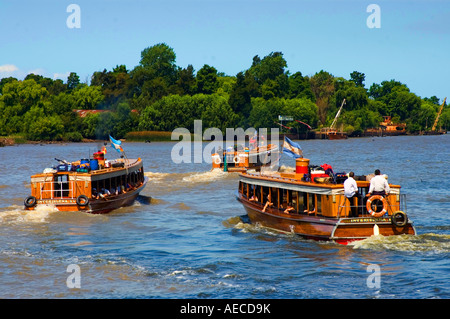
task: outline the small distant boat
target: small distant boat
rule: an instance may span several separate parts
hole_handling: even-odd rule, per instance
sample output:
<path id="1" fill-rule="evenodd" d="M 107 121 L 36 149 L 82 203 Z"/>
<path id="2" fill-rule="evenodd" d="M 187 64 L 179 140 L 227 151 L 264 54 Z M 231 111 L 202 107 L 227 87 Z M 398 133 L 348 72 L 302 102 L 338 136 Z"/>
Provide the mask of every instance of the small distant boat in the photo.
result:
<path id="1" fill-rule="evenodd" d="M 415 228 L 406 214 L 405 196 L 400 194 L 400 186 L 389 184 L 391 192 L 386 198 L 379 195 L 365 196 L 368 192 L 370 182 L 363 177 L 356 179 L 360 196 L 359 205 L 355 207 L 344 195 L 343 183 L 347 176 L 336 174 L 332 175 L 319 167 L 313 167 L 309 165 L 309 159 L 297 158 L 295 171 L 289 172 L 253 172 L 247 171 L 239 174 L 239 186 L 237 198 L 243 205 L 251 222 L 281 232 L 296 234 L 308 239 L 331 241 L 343 244 L 377 235 L 389 236 L 406 234 L 415 235 Z M 352 216 L 352 207 L 357 209 L 357 216 Z"/>
<path id="2" fill-rule="evenodd" d="M 269 144 L 268 145 L 260 146 L 250 150 L 246 147 L 238 146 L 219 152 L 212 154 L 212 169 L 221 169 L 228 172 L 243 172 L 249 169 L 259 169 L 262 167 L 272 165 L 279 160 L 279 149 L 277 144 Z"/>
<path id="3" fill-rule="evenodd" d="M 43 172 L 31 176 L 31 195 L 24 200 L 25 210 L 34 210 L 40 207 L 50 206 L 54 207 L 59 211 L 78 211 L 97 214 L 106 213 L 118 208 L 131 205 L 146 185 L 148 177 L 144 177 L 143 162 L 140 158 L 136 159 L 121 158 L 107 161 L 104 156 L 105 152 L 100 151 L 93 154 L 93 159 L 82 159 L 72 162 L 56 159 L 60 163 L 54 168 L 45 168 Z"/>

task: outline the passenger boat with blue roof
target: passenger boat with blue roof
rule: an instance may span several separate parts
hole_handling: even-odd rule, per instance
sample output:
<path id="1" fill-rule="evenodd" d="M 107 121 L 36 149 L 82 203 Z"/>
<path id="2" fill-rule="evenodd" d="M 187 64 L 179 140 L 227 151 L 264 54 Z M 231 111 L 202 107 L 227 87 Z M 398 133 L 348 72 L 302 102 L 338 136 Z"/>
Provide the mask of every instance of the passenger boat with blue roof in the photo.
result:
<path id="1" fill-rule="evenodd" d="M 118 208 L 131 205 L 146 185 L 148 178 L 144 176 L 143 162 L 141 158 L 133 159 L 126 158 L 120 145 L 120 141 L 112 140 L 112 144 L 121 154 L 120 158 L 109 160 L 105 159 L 106 148 L 93 154 L 91 159 L 82 159 L 71 162 L 64 160 L 57 160 L 59 164 L 54 167 L 45 169 L 40 173 L 31 176 L 31 195 L 24 200 L 25 210 L 34 210 L 40 207 L 47 207 L 54 208 L 59 211 L 78 211 L 97 214 L 106 213 Z"/>

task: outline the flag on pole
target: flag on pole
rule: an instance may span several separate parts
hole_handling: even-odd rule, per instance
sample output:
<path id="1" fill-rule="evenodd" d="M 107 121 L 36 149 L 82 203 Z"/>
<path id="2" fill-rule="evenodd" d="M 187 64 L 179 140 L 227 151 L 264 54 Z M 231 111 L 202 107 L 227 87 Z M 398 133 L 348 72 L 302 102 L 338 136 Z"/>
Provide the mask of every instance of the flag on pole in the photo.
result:
<path id="1" fill-rule="evenodd" d="M 284 142 L 283 145 L 283 153 L 293 158 L 302 158 L 302 150 L 299 144 L 292 141 L 287 137 L 285 136 Z"/>
<path id="2" fill-rule="evenodd" d="M 114 148 L 120 153 L 124 152 L 121 146 L 121 142 L 122 143 L 120 140 L 116 140 L 110 136 L 111 146 Z"/>

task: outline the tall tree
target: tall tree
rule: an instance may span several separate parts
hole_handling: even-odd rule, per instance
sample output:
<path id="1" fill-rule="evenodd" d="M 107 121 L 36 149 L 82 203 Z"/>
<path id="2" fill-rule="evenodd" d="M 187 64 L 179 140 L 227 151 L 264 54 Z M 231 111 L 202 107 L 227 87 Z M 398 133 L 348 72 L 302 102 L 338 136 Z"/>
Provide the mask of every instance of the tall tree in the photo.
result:
<path id="1" fill-rule="evenodd" d="M 331 103 L 330 97 L 334 94 L 334 77 L 329 73 L 322 70 L 310 78 L 311 88 L 316 100 L 316 104 L 318 107 L 318 111 L 319 119 L 324 126 L 326 123 L 327 113 Z"/>
<path id="2" fill-rule="evenodd" d="M 164 43 L 160 43 L 153 46 L 149 47 L 145 49 L 141 52 L 141 56 L 140 65 L 144 67 L 152 70 L 155 72 L 154 76 L 157 77 L 159 76 L 165 78 L 169 82 L 173 81 L 176 74 L 177 68 L 175 63 L 176 57 L 174 50 Z"/>
<path id="3" fill-rule="evenodd" d="M 350 75 L 351 79 L 351 81 L 353 81 L 357 87 L 364 87 L 365 75 L 366 74 L 357 71 L 353 71 Z"/>
<path id="4" fill-rule="evenodd" d="M 197 78 L 197 92 L 199 93 L 210 94 L 214 93 L 217 89 L 218 87 L 217 74 L 217 70 L 213 67 L 206 64 L 197 72 L 196 80 Z"/>
<path id="5" fill-rule="evenodd" d="M 71 72 L 68 77 L 67 82 L 67 89 L 71 91 L 72 90 L 76 88 L 80 83 L 80 81 L 79 77 L 76 72 Z"/>

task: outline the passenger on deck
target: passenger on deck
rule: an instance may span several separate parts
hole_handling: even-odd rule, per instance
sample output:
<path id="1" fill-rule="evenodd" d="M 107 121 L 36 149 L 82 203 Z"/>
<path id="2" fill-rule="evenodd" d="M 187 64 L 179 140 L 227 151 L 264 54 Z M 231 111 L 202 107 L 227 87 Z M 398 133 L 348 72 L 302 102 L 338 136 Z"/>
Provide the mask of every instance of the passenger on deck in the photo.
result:
<path id="1" fill-rule="evenodd" d="M 251 201 L 256 201 L 257 202 L 258 201 L 258 197 L 256 195 L 252 195 L 252 197 L 248 200 Z"/>
<path id="2" fill-rule="evenodd" d="M 345 180 L 344 185 L 344 193 L 345 197 L 350 201 L 351 214 L 353 218 L 358 216 L 358 187 L 356 182 L 353 177 L 354 177 L 354 172 L 349 172 L 349 177 Z M 356 206 L 354 203 L 355 198 L 356 200 Z"/>
<path id="3" fill-rule="evenodd" d="M 371 197 L 369 196 L 375 195 L 379 195 L 386 196 L 390 193 L 390 188 L 387 181 L 385 177 L 381 174 L 379 169 L 375 169 L 375 175 L 370 181 L 370 185 L 369 190 L 366 196 Z"/>
<path id="4" fill-rule="evenodd" d="M 110 191 L 107 189 L 102 188 L 100 193 L 99 194 L 100 197 L 104 199 L 109 196 L 111 195 Z"/>
<path id="5" fill-rule="evenodd" d="M 271 201 L 271 197 L 269 193 L 267 196 L 267 201 L 262 211 L 265 212 L 268 207 L 269 206 L 273 206 L 273 203 Z"/>
<path id="6" fill-rule="evenodd" d="M 287 204 L 287 206 L 285 210 L 284 209 L 284 213 L 290 214 L 289 213 L 294 210 L 294 207 L 290 206 L 292 205 Z"/>
<path id="7" fill-rule="evenodd" d="M 92 192 L 92 198 L 95 199 L 99 199 L 99 195 L 95 187 L 94 189 L 93 187 Z"/>

